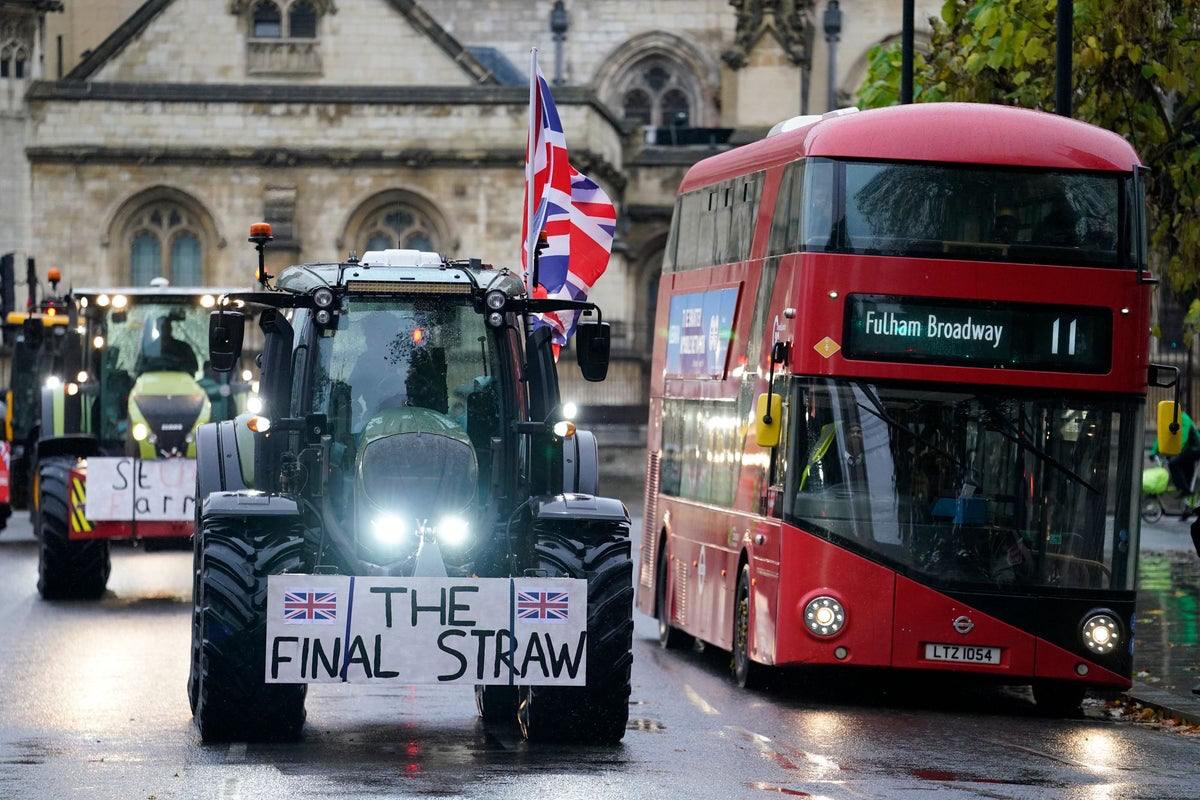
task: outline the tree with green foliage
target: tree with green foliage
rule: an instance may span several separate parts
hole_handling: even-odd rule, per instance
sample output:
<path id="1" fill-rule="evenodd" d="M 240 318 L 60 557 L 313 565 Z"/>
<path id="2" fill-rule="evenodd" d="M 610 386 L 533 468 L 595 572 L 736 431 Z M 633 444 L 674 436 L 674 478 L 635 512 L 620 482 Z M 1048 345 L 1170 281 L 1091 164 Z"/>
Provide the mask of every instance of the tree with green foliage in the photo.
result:
<path id="1" fill-rule="evenodd" d="M 1147 200 L 1153 262 L 1176 293 L 1194 293 L 1200 285 L 1200 0 L 1074 0 L 1073 117 L 1119 133 L 1133 145 L 1150 171 Z M 932 34 L 929 51 L 914 56 L 914 101 L 957 101 L 998 103 L 1053 111 L 1055 90 L 1055 0 L 946 0 L 939 18 L 931 18 Z M 870 53 L 868 75 L 859 90 L 859 104 L 867 108 L 898 103 L 901 65 L 900 44 L 895 42 L 875 47 Z"/>

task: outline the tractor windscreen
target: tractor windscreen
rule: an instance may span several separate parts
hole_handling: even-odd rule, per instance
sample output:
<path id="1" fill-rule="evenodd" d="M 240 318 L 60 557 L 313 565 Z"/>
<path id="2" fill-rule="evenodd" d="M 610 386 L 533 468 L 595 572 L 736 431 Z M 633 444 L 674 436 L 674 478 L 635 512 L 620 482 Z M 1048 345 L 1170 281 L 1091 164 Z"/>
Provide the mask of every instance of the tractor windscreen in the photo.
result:
<path id="1" fill-rule="evenodd" d="M 493 437 L 500 436 L 502 392 L 497 370 L 497 341 L 467 298 L 421 297 L 386 299 L 359 298 L 351 295 L 333 325 L 319 338 L 312 410 L 327 414 L 332 439 L 331 460 L 335 474 L 332 497 L 336 513 L 348 524 L 352 507 L 360 506 L 358 513 L 424 514 L 457 513 L 471 506 L 477 510 L 486 504 Z"/>
<path id="2" fill-rule="evenodd" d="M 170 401 L 187 407 L 177 411 L 187 420 L 174 419 L 177 409 L 172 405 L 167 423 L 172 428 L 180 426 L 184 437 L 190 429 L 207 395 L 218 395 L 219 387 L 207 368 L 208 310 L 195 301 L 165 303 L 138 298 L 121 310 L 109 309 L 99 314 L 93 313 L 88 333 L 96 372 L 99 376 L 101 437 L 107 441 L 123 439 L 130 430 L 130 402 L 155 419 L 162 415 L 157 406 Z M 154 420 L 147 417 L 146 423 L 153 432 Z"/>

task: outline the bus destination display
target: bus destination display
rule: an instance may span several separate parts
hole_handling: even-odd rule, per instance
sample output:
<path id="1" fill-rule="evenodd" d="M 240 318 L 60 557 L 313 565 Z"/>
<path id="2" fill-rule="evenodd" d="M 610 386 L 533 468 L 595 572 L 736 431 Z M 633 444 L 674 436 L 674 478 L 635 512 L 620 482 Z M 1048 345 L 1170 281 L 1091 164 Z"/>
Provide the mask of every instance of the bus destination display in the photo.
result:
<path id="1" fill-rule="evenodd" d="M 847 296 L 844 351 L 847 358 L 888 361 L 905 361 L 966 366 L 1088 373 L 1107 373 L 1111 359 L 1111 312 L 1105 308 L 1053 306 L 856 294 Z"/>

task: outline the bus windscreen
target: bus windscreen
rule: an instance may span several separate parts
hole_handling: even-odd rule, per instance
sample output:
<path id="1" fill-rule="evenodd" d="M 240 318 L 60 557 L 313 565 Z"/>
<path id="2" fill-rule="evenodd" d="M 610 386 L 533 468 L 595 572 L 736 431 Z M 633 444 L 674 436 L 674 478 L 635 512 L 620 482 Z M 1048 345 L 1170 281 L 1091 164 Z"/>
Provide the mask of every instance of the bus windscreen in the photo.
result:
<path id="1" fill-rule="evenodd" d="M 810 161 L 806 177 L 806 208 L 812 220 L 806 227 L 805 249 L 862 254 L 1110 267 L 1129 265 L 1127 236 L 1122 236 L 1124 178 L 1117 174 L 1079 173 L 980 166 L 835 161 L 836 170 Z M 821 205 L 835 207 L 836 214 L 822 213 Z M 820 186 L 828 179 L 833 186 Z"/>

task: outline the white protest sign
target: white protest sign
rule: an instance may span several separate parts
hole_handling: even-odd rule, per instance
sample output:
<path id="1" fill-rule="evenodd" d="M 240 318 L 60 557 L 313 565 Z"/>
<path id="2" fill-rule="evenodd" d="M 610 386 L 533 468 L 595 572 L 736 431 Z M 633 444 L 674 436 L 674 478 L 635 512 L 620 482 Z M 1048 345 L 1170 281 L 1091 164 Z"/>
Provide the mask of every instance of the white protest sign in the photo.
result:
<path id="1" fill-rule="evenodd" d="M 424 578 L 281 575 L 269 577 L 264 680 L 269 683 L 395 682 L 403 684 L 584 685 L 586 679 L 587 585 L 585 580 L 553 578 Z"/>
<path id="2" fill-rule="evenodd" d="M 157 460 L 143 460 L 131 457 L 117 458 L 88 458 L 86 488 L 86 515 L 90 521 L 188 521 L 194 518 L 196 463 L 194 459 L 172 458 Z"/>

